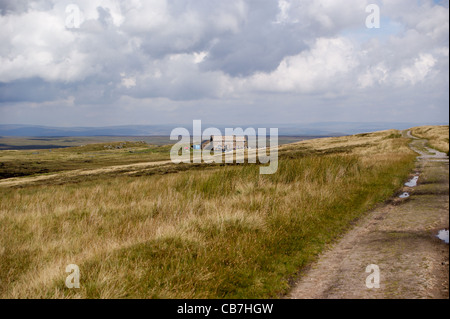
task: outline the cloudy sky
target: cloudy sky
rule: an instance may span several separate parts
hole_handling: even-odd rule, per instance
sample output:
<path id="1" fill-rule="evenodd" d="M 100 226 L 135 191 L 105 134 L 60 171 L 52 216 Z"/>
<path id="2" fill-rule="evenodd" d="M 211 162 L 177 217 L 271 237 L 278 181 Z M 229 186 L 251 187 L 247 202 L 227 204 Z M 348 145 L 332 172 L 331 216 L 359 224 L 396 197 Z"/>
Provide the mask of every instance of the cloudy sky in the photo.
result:
<path id="1" fill-rule="evenodd" d="M 109 125 L 190 123 L 196 118 L 212 124 L 299 123 L 330 121 L 448 123 L 449 109 L 449 0 L 155 0 L 78 0 L 64 1 L 42 0 L 0 0 L 0 124 L 33 124 L 57 126 L 105 126 Z M 371 12 L 365 12 L 368 4 L 377 4 L 380 9 L 380 28 L 367 28 L 366 21 Z"/>

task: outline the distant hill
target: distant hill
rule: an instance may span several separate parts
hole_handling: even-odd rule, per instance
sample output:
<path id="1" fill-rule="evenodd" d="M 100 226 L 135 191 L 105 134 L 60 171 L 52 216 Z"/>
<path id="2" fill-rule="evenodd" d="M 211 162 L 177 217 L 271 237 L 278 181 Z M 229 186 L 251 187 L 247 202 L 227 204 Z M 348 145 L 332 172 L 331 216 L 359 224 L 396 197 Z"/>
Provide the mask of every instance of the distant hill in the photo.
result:
<path id="1" fill-rule="evenodd" d="M 0 124 L 0 136 L 48 137 L 68 137 L 91 136 L 168 136 L 175 127 L 186 127 L 192 134 L 192 124 L 188 125 L 132 125 L 120 126 L 98 127 L 56 127 L 32 125 L 22 125 Z M 402 130 L 416 126 L 427 125 L 438 125 L 440 124 L 422 123 L 391 123 L 371 122 L 367 123 L 347 122 L 322 122 L 320 123 L 296 124 L 264 124 L 242 125 L 243 129 L 250 127 L 257 128 L 268 128 L 275 127 L 279 129 L 279 135 L 290 136 L 332 136 L 345 135 L 369 132 L 391 129 L 397 129 Z M 213 126 L 219 128 L 224 133 L 226 127 L 234 128 L 240 126 L 236 125 L 222 125 L 222 126 L 202 124 L 202 129 Z"/>
<path id="2" fill-rule="evenodd" d="M 148 126 L 133 126 L 135 125 L 125 126 L 97 127 L 55 127 L 31 125 L 0 125 L 0 136 L 15 136 L 38 137 L 69 137 L 92 136 L 163 136 L 170 135 L 173 126 L 156 125 Z"/>

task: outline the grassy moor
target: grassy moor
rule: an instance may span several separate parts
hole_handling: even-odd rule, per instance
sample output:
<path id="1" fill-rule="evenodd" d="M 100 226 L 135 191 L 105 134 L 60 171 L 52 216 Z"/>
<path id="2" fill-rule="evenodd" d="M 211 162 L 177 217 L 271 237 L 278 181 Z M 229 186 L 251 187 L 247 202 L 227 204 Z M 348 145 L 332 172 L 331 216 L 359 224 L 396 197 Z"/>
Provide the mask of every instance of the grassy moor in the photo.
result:
<path id="1" fill-rule="evenodd" d="M 0 151 L 3 179 L 0 184 L 0 298 L 276 298 L 288 293 L 292 281 L 303 268 L 315 260 L 321 251 L 352 227 L 353 223 L 375 206 L 386 201 L 400 189 L 413 168 L 416 155 L 408 146 L 411 140 L 395 130 L 310 140 L 280 146 L 278 173 L 271 175 L 259 175 L 259 164 L 173 164 L 167 161 L 170 147 L 166 146 L 148 146 L 138 143 L 114 143 L 89 145 L 49 151 L 41 149 L 36 155 L 28 151 Z M 70 264 L 79 265 L 81 274 L 81 289 L 67 289 L 65 267 Z M 101 169 L 115 164 L 117 169 Z M 12 176 L 34 175 L 19 178 L 6 178 Z M 150 167 L 143 162 L 154 162 Z"/>

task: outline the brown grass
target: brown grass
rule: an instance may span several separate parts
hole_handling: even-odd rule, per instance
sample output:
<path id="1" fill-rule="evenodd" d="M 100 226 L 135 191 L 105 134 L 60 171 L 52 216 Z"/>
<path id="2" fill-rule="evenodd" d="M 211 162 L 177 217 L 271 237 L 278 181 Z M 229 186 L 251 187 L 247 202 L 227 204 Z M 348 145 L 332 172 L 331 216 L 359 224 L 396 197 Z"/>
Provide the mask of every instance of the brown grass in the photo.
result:
<path id="1" fill-rule="evenodd" d="M 278 172 L 273 175 L 261 176 L 257 165 L 240 165 L 182 171 L 166 175 L 104 177 L 84 182 L 17 188 L 0 188 L 0 298 L 260 298 L 277 297 L 289 288 L 288 280 L 313 259 L 326 246 L 346 230 L 356 218 L 375 205 L 389 198 L 402 184 L 413 166 L 414 154 L 407 147 L 408 139 L 400 138 L 398 132 L 386 131 L 367 135 L 306 141 L 282 147 Z M 81 289 L 69 290 L 64 285 L 67 264 L 78 264 L 81 271 Z"/>

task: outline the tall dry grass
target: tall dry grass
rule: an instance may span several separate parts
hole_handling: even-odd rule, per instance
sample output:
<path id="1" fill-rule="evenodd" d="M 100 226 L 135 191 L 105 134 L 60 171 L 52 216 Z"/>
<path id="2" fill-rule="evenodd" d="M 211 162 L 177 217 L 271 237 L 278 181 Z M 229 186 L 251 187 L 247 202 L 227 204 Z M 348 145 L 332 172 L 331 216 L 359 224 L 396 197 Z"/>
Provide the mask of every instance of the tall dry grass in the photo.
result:
<path id="1" fill-rule="evenodd" d="M 276 297 L 287 291 L 289 279 L 314 258 L 328 244 L 349 228 L 351 222 L 373 206 L 387 199 L 401 186 L 413 166 L 414 154 L 406 147 L 407 140 L 384 132 L 369 135 L 310 141 L 285 148 L 276 175 L 259 175 L 259 167 L 254 165 L 227 166 L 215 169 L 187 171 L 174 174 L 132 177 L 125 176 L 71 184 L 0 189 L 0 298 L 259 298 Z M 81 289 L 65 288 L 65 266 L 77 263 L 81 272 Z"/>

